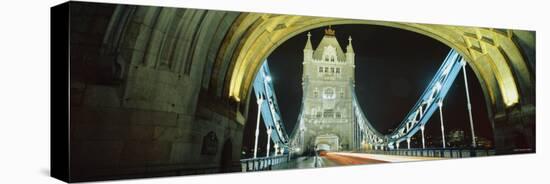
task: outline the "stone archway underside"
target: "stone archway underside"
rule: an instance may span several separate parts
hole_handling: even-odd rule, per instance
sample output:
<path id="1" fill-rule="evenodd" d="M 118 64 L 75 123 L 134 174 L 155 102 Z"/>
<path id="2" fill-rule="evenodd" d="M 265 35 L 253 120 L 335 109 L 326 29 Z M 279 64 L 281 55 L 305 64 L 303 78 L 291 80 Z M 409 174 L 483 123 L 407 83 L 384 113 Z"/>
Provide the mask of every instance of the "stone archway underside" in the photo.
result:
<path id="1" fill-rule="evenodd" d="M 193 104 L 197 102 L 194 97 L 210 96 L 202 99 L 217 99 L 226 102 L 228 108 L 222 108 L 224 113 L 243 123 L 246 112 L 252 81 L 261 64 L 274 49 L 288 39 L 307 30 L 322 26 L 344 24 L 367 24 L 387 26 L 411 31 L 431 37 L 453 48 L 463 55 L 477 76 L 482 87 L 490 118 L 493 122 L 499 119 L 508 120 L 511 114 L 534 114 L 535 92 L 534 61 L 527 60 L 530 49 L 534 48 L 534 39 L 528 39 L 529 32 L 514 30 L 458 26 L 362 20 L 254 13 L 245 13 L 205 10 L 152 7 L 118 7 L 114 17 L 126 12 L 130 23 L 126 23 L 125 33 L 121 37 L 122 52 L 130 75 L 138 68 L 160 70 L 170 75 L 178 75 L 189 85 L 202 87 L 192 89 L 191 94 L 183 96 L 171 95 L 164 101 L 183 100 L 185 104 Z M 127 88 L 124 95 L 128 98 L 134 94 Z M 190 114 L 195 114 L 195 107 L 186 108 Z M 110 37 L 106 36 L 106 45 L 111 45 Z M 116 19 L 112 19 L 111 25 L 118 25 Z"/>
<path id="2" fill-rule="evenodd" d="M 529 147 L 534 147 L 534 135 L 526 135 L 534 133 L 534 118 L 521 118 L 522 116 L 534 117 L 534 92 L 535 86 L 533 68 L 529 68 L 528 61 L 524 58 L 525 54 L 515 41 L 519 40 L 515 35 L 518 31 L 499 29 L 457 26 L 360 20 L 281 15 L 260 14 L 243 14 L 238 18 L 238 22 L 233 25 L 230 37 L 234 35 L 240 35 L 240 41 L 233 43 L 239 46 L 233 50 L 233 58 L 223 58 L 231 64 L 224 81 L 222 91 L 231 98 L 237 102 L 248 98 L 250 85 L 256 72 L 261 64 L 274 49 L 288 39 L 307 30 L 322 26 L 344 24 L 368 24 L 385 26 L 404 29 L 428 36 L 441 42 L 458 51 L 466 60 L 475 73 L 482 87 L 488 109 L 489 117 L 494 129 L 497 149 L 509 147 L 516 147 L 507 145 L 511 138 L 508 134 L 521 127 L 522 134 L 529 137 Z M 232 40 L 227 40 L 224 44 L 230 45 Z M 222 83 L 214 83 L 218 89 Z M 253 24 L 246 24 L 246 22 L 253 22 Z"/>
<path id="3" fill-rule="evenodd" d="M 193 78 L 200 78 L 200 84 L 204 90 L 222 99 L 227 98 L 238 103 L 247 100 L 252 81 L 263 60 L 278 46 L 288 39 L 302 32 L 321 26 L 344 24 L 367 24 L 387 26 L 413 31 L 433 38 L 459 51 L 466 59 L 478 77 L 492 113 L 498 114 L 517 104 L 534 104 L 534 71 L 526 61 L 523 51 L 513 39 L 517 39 L 513 30 L 441 25 L 345 19 L 304 16 L 228 12 L 220 11 L 153 7 L 138 7 L 131 10 L 130 23 L 123 38 L 122 45 L 133 52 L 126 55 L 127 64 L 164 70 L 179 74 L 186 74 Z M 128 12 L 127 7 L 121 7 L 116 13 Z M 111 42 L 106 35 L 107 46 Z M 117 25 L 115 21 L 110 25 Z"/>
<path id="4" fill-rule="evenodd" d="M 528 103 L 532 102 L 531 97 L 520 98 L 520 91 L 529 93 L 533 90 L 531 74 L 520 51 L 512 39 L 513 33 L 509 30 L 455 26 L 422 24 L 344 19 L 262 14 L 246 14 L 239 17 L 244 22 L 254 22 L 253 26 L 238 22 L 233 25 L 230 37 L 234 35 L 242 35 L 240 40 L 235 43 L 239 47 L 232 51 L 236 54 L 231 58 L 220 58 L 220 60 L 230 60 L 231 67 L 226 75 L 223 85 L 224 92 L 236 101 L 247 98 L 250 83 L 261 63 L 274 49 L 288 39 L 304 31 L 318 27 L 329 25 L 348 24 L 368 24 L 394 27 L 420 33 L 440 41 L 457 50 L 464 56 L 479 78 L 488 102 L 494 110 L 503 110 L 524 100 Z M 252 29 L 242 29 L 243 25 Z M 226 42 L 227 46 L 232 43 Z"/>

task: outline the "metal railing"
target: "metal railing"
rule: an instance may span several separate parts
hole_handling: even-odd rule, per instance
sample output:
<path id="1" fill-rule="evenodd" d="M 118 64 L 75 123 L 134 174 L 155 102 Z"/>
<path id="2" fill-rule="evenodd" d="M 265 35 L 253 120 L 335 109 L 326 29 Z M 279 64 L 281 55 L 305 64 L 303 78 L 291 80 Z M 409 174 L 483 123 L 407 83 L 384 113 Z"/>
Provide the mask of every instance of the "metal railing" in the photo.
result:
<path id="1" fill-rule="evenodd" d="M 480 149 L 448 148 L 444 149 L 439 148 L 435 149 L 405 149 L 383 150 L 367 150 L 363 153 L 379 154 L 392 155 L 407 156 L 428 157 L 454 158 L 477 157 L 482 156 L 486 156 L 495 155 L 495 149 Z"/>
<path id="2" fill-rule="evenodd" d="M 277 165 L 277 164 L 286 163 L 289 159 L 288 155 L 278 155 L 280 156 L 275 156 L 267 157 L 243 159 L 240 161 L 241 165 L 241 171 L 243 172 L 254 171 L 271 170 L 271 167 Z"/>

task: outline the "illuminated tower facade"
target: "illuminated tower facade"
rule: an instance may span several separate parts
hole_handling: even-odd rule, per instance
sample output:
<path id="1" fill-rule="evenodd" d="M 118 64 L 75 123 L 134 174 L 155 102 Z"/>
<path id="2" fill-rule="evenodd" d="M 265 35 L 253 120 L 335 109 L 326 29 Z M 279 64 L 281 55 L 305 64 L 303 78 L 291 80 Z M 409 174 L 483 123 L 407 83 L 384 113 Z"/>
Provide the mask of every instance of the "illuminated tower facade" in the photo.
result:
<path id="1" fill-rule="evenodd" d="M 354 122 L 352 107 L 352 93 L 354 89 L 354 76 L 355 69 L 354 60 L 355 56 L 351 41 L 351 35 L 348 39 L 349 41 L 345 53 L 337 42 L 335 31 L 329 27 L 325 32 L 324 36 L 316 48 L 314 50 L 311 41 L 311 34 L 308 32 L 308 37 L 304 51 L 302 83 L 304 99 L 302 112 L 305 127 L 304 140 L 309 150 L 314 149 L 320 145 L 324 148 L 329 148 L 333 151 L 342 151 L 351 150 Z"/>

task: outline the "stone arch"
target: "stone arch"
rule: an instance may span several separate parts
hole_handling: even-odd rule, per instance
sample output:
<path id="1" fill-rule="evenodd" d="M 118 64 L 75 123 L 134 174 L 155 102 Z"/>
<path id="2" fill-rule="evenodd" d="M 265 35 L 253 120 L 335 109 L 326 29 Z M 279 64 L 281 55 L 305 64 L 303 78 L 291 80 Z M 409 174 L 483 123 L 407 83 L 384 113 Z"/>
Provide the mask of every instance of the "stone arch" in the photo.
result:
<path id="1" fill-rule="evenodd" d="M 524 56 L 532 56 L 534 52 L 526 54 L 529 50 L 519 46 L 518 40 L 532 48 L 535 43 L 527 41 L 515 35 L 530 34 L 525 32 L 514 30 L 457 26 L 362 20 L 325 18 L 302 16 L 262 14 L 240 14 L 239 19 L 254 23 L 241 25 L 238 21 L 233 25 L 229 34 L 240 35 L 241 39 L 235 44 L 238 48 L 233 50 L 232 58 L 220 58 L 219 54 L 217 61 L 224 60 L 230 64 L 224 76 L 212 76 L 226 79 L 224 81 L 212 82 L 210 86 L 222 92 L 222 96 L 228 96 L 230 100 L 242 105 L 241 100 L 246 100 L 254 75 L 262 63 L 273 50 L 288 39 L 307 30 L 330 25 L 349 24 L 365 24 L 385 26 L 412 31 L 429 37 L 439 41 L 456 50 L 463 56 L 477 77 L 486 101 L 489 119 L 495 129 L 495 138 L 497 146 L 505 144 L 510 138 L 506 133 L 507 129 L 515 129 L 507 124 L 512 121 L 520 126 L 532 127 L 533 122 L 522 121 L 522 116 L 534 116 L 535 82 L 532 65 L 535 62 Z M 534 146 L 534 135 L 523 134 L 522 136 L 529 137 L 528 142 Z M 225 40 L 224 44 L 231 45 L 230 40 Z"/>
<path id="2" fill-rule="evenodd" d="M 534 112 L 534 72 L 526 63 L 521 45 L 535 44 L 528 41 L 522 44 L 513 41 L 524 37 L 515 37 L 516 33 L 509 30 L 377 21 L 250 13 L 143 6 L 117 5 L 105 30 L 102 42 L 98 52 L 101 56 L 97 60 L 100 65 L 116 65 L 115 74 L 106 74 L 102 79 L 110 78 L 116 82 L 94 83 L 84 77 L 71 78 L 87 85 L 82 102 L 79 106 L 85 114 L 91 114 L 99 109 L 117 116 L 103 118 L 114 121 L 128 122 L 116 130 L 126 130 L 140 126 L 141 117 L 157 118 L 163 120 L 147 122 L 149 127 L 156 126 L 172 131 L 174 136 L 162 141 L 153 141 L 145 146 L 132 140 L 150 138 L 131 134 L 113 140 L 109 143 L 123 142 L 129 145 L 122 148 L 121 153 L 131 153 L 133 147 L 143 147 L 151 149 L 161 146 L 158 156 L 162 153 L 164 157 L 152 157 L 140 164 L 145 168 L 149 163 L 174 164 L 182 167 L 188 164 L 202 165 L 194 160 L 176 156 L 187 150 L 201 149 L 195 144 L 180 144 L 184 140 L 192 140 L 193 133 L 207 128 L 231 126 L 233 153 L 241 148 L 242 132 L 253 79 L 266 57 L 278 46 L 288 39 L 307 30 L 328 25 L 351 24 L 370 24 L 400 28 L 429 36 L 456 49 L 464 56 L 480 80 L 495 129 L 503 129 L 502 133 L 497 133 L 496 143 L 514 142 L 506 133 L 520 127 L 533 127 L 522 132 L 533 132 Z M 96 138 L 81 136 L 77 141 L 86 142 Z M 82 63 L 92 63 L 96 59 L 82 58 Z M 110 125 L 97 124 L 96 129 L 101 130 Z M 526 141 L 534 146 L 534 134 Z M 206 126 L 188 126 L 197 121 Z M 88 155 L 83 152 L 75 155 L 84 158 Z M 101 67 L 100 72 L 108 71 L 109 67 Z M 162 172 L 160 167 L 149 172 Z M 106 142 L 93 143 L 104 147 Z M 510 122 L 521 124 L 516 126 L 509 126 Z M 238 154 L 234 154 L 233 162 L 237 160 Z M 165 142 L 175 142 L 173 146 Z M 72 65 L 79 61 L 71 60 Z M 88 168 L 85 163 L 81 168 Z M 122 154 L 112 153 L 118 157 Z"/>
<path id="3" fill-rule="evenodd" d="M 226 78 L 230 80 L 224 84 L 224 91 L 237 102 L 247 97 L 247 89 L 259 65 L 274 49 L 288 39 L 307 30 L 328 25 L 349 24 L 368 24 L 385 26 L 408 30 L 428 36 L 441 42 L 456 50 L 463 55 L 480 80 L 490 112 L 500 113 L 520 103 L 529 104 L 533 102 L 531 95 L 533 91 L 533 80 L 525 60 L 521 55 L 521 51 L 512 40 L 513 35 L 510 30 L 453 26 L 390 22 L 312 17 L 279 15 L 275 16 L 264 15 L 258 18 L 256 25 L 245 33 L 238 33 L 239 25 L 233 25 L 234 34 L 247 34 L 246 38 L 241 39 L 238 44 L 241 49 L 234 52 L 238 54 L 231 59 L 232 68 L 228 70 Z"/>
<path id="4" fill-rule="evenodd" d="M 113 17 L 131 11 L 130 15 L 124 16 L 132 20 L 128 23 L 113 18 L 112 26 L 121 24 L 127 25 L 120 40 L 121 59 L 128 63 L 125 69 L 120 69 L 129 73 L 143 67 L 170 71 L 192 85 L 199 84 L 203 90 L 196 89 L 212 95 L 231 104 L 240 104 L 241 109 L 246 109 L 246 103 L 254 76 L 267 56 L 278 46 L 288 39 L 307 30 L 328 25 L 351 24 L 367 24 L 385 26 L 411 31 L 428 36 L 453 48 L 463 55 L 479 79 L 486 99 L 491 117 L 506 115 L 508 110 L 515 107 L 534 104 L 534 70 L 526 62 L 524 50 L 515 41 L 524 37 L 516 37 L 524 32 L 499 29 L 427 24 L 313 17 L 307 16 L 281 15 L 253 13 L 246 13 L 155 7 L 133 7 L 119 6 Z M 535 44 L 528 41 L 522 45 L 531 46 Z M 193 101 L 190 95 L 184 103 Z"/>
<path id="5" fill-rule="evenodd" d="M 531 33 L 517 30 L 494 29 L 422 24 L 282 15 L 160 7 L 72 2 L 71 15 L 71 67 L 71 131 L 71 158 L 78 161 L 70 163 L 76 180 L 111 177 L 132 174 L 139 176 L 189 174 L 200 172 L 214 172 L 219 170 L 219 160 L 201 156 L 200 132 L 216 129 L 228 129 L 229 133 L 224 134 L 223 140 L 231 139 L 232 161 L 238 162 L 247 108 L 252 81 L 265 57 L 286 40 L 307 30 L 327 25 L 350 24 L 371 24 L 394 27 L 424 34 L 455 48 L 466 58 L 480 80 L 487 100 L 494 126 L 497 143 L 504 143 L 499 148 L 510 150 L 518 147 L 505 144 L 515 141 L 508 133 L 517 131 L 519 136 L 529 136 L 520 144 L 534 145 L 534 79 L 534 54 L 524 54 L 534 49 L 534 39 L 529 39 Z M 515 98 L 514 92 L 518 98 L 516 103 L 507 98 Z M 202 170 L 185 170 L 191 167 Z M 88 150 L 103 150 L 100 152 L 92 152 Z"/>

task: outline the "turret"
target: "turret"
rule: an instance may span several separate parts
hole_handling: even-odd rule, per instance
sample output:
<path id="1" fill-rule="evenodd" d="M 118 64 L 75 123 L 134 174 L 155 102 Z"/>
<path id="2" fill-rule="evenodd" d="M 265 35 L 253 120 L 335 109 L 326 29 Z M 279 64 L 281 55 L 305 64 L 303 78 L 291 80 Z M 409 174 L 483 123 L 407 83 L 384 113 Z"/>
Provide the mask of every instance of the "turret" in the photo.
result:
<path id="1" fill-rule="evenodd" d="M 351 41 L 352 41 L 352 39 L 350 35 L 348 39 L 349 42 L 346 48 L 346 58 L 347 62 L 348 62 L 353 65 L 354 65 L 354 56 L 355 56 Z"/>
<path id="2" fill-rule="evenodd" d="M 311 61 L 313 56 L 313 48 L 311 42 L 311 35 L 309 31 L 307 35 L 308 38 L 306 44 L 306 45 L 303 51 L 304 53 L 304 62 Z"/>
<path id="3" fill-rule="evenodd" d="M 308 31 L 307 37 L 308 37 L 306 44 L 306 45 L 303 51 L 304 55 L 303 65 L 304 71 L 308 71 L 311 70 L 309 66 L 312 62 L 313 60 L 313 48 L 311 42 L 311 35 Z M 302 85 L 304 88 L 306 83 L 309 79 L 309 75 L 307 73 L 309 72 L 303 72 L 302 77 Z"/>

